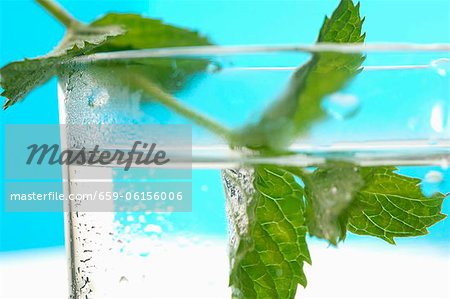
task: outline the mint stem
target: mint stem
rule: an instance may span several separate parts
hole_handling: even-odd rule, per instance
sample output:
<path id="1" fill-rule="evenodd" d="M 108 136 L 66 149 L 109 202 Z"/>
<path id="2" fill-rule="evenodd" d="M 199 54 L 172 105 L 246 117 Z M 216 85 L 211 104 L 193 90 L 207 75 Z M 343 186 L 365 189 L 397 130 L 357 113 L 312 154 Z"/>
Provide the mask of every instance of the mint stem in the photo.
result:
<path id="1" fill-rule="evenodd" d="M 181 103 L 178 100 L 162 90 L 155 84 L 144 77 L 136 74 L 130 74 L 128 79 L 144 91 L 150 95 L 156 100 L 170 109 L 183 116 L 195 123 L 222 137 L 228 141 L 231 141 L 231 131 L 215 121 L 202 114 L 195 111 Z M 50 13 L 65 26 L 69 28 L 82 25 L 79 21 L 74 18 L 58 4 L 51 0 L 35 0 L 39 4 Z"/>
<path id="2" fill-rule="evenodd" d="M 51 0 L 36 0 L 36 2 L 40 5 L 52 15 L 61 23 L 66 27 L 69 28 L 75 25 L 81 25 L 81 23 L 70 15 L 67 11 L 63 9 L 60 5 L 55 2 Z"/>
<path id="3" fill-rule="evenodd" d="M 133 74 L 128 74 L 128 79 L 132 84 L 141 89 L 157 101 L 180 115 L 185 117 L 195 123 L 222 137 L 228 141 L 231 141 L 232 134 L 230 130 L 206 116 L 184 105 L 178 100 L 169 94 L 165 92 L 154 83 L 139 74 L 131 73 Z"/>

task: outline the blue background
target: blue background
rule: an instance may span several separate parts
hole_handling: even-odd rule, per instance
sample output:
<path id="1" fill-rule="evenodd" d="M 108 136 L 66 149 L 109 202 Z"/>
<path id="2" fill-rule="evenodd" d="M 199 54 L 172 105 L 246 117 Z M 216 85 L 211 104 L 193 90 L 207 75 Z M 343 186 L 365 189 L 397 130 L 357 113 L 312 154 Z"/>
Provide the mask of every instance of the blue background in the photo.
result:
<path id="1" fill-rule="evenodd" d="M 330 13 L 336 7 L 338 0 L 320 1 L 314 0 L 282 1 L 278 0 L 232 1 L 205 0 L 201 1 L 179 0 L 119 1 L 100 0 L 96 1 L 60 1 L 78 19 L 88 22 L 109 11 L 128 12 L 135 12 L 162 19 L 169 23 L 198 30 L 208 36 L 218 45 L 251 44 L 313 43 L 325 15 Z M 389 42 L 450 43 L 450 0 L 361 0 L 362 15 L 368 16 L 364 28 L 368 33 L 366 42 Z M 33 57 L 47 53 L 63 36 L 64 28 L 32 1 L 25 0 L 15 1 L 0 0 L 0 65 L 27 57 Z M 63 245 L 63 213 L 4 213 L 4 204 L 0 204 L 0 251 L 6 251 Z M 0 179 L 0 194 L 4 195 L 4 147 L 4 125 L 14 123 L 58 123 L 58 115 L 56 91 L 56 80 L 52 81 L 29 95 L 24 103 L 20 103 L 0 114 L 2 128 L 1 132 L 0 163 L 1 168 Z M 223 194 L 219 184 L 210 183 L 220 179 L 218 171 L 194 172 L 194 197 L 202 195 L 200 186 L 204 184 L 215 187 L 209 188 L 206 196 L 222 200 Z M 218 223 L 223 223 L 225 219 L 218 219 Z"/>

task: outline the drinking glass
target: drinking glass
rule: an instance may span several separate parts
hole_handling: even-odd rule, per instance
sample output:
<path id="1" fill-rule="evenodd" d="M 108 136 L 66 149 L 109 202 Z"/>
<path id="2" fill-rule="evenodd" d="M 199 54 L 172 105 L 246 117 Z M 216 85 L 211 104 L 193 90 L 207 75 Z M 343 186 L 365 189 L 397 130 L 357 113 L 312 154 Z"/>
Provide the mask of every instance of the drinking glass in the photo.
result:
<path id="1" fill-rule="evenodd" d="M 228 254 L 236 242 L 236 231 L 228 223 L 226 215 L 242 213 L 247 203 L 239 191 L 236 180 L 251 189 L 253 178 L 252 166 L 263 164 L 279 165 L 312 169 L 333 160 L 364 166 L 397 166 L 399 173 L 421 179 L 424 194 L 450 191 L 449 161 L 450 149 L 450 99 L 449 84 L 450 48 L 445 45 L 389 45 L 340 45 L 201 47 L 145 50 L 96 54 L 78 58 L 60 69 L 58 89 L 61 124 L 66 124 L 66 133 L 62 138 L 68 147 L 76 150 L 98 144 L 103 148 L 116 149 L 137 139 L 133 128 L 149 125 L 167 127 L 178 125 L 187 130 L 189 148 L 184 165 L 175 165 L 167 179 L 174 174 L 187 173 L 185 178 L 192 186 L 192 205 L 187 211 L 147 209 L 122 210 L 113 204 L 98 210 L 83 209 L 69 202 L 65 215 L 71 298 L 157 297 L 230 298 Z M 399 239 L 396 247 L 376 239 L 351 235 L 337 248 L 327 248 L 328 244 L 312 237 L 308 239 L 314 266 L 305 266 L 309 284 L 305 290 L 299 286 L 298 298 L 378 297 L 382 298 L 413 297 L 431 298 L 448 296 L 450 223 L 445 220 L 430 228 L 430 234 L 421 238 Z M 289 90 L 290 81 L 298 69 L 315 55 L 364 56 L 363 69 L 341 88 L 326 95 L 315 108 L 318 112 L 303 130 L 287 141 L 277 133 L 269 134 L 267 140 L 284 149 L 283 154 L 265 156 L 229 143 L 225 131 L 236 132 L 256 124 Z M 127 171 L 114 164 L 102 166 L 70 165 L 64 170 L 68 183 L 65 193 L 86 193 L 100 187 L 107 191 L 142 192 L 149 178 L 164 176 L 157 168 L 134 165 Z M 256 135 L 241 135 L 241 142 L 253 142 Z M 94 134 L 100 125 L 109 128 L 130 128 L 104 130 L 100 135 Z M 174 129 L 174 140 L 185 135 Z M 446 202 L 443 213 L 450 209 Z M 324 73 L 323 82 L 329 79 Z"/>

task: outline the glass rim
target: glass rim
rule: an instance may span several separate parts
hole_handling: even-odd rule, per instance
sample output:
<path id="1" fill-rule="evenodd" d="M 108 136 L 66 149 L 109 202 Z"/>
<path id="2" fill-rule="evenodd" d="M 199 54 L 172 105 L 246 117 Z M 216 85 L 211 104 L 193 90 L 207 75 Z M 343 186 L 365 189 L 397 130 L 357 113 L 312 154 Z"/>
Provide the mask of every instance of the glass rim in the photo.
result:
<path id="1" fill-rule="evenodd" d="M 270 45 L 241 45 L 207 46 L 174 47 L 166 48 L 155 48 L 97 53 L 76 57 L 70 62 L 84 63 L 105 60 L 113 60 L 147 58 L 187 57 L 239 55 L 281 53 L 311 53 L 332 52 L 348 54 L 355 53 L 359 53 L 414 52 L 424 53 L 441 52 L 450 52 L 450 43 L 430 43 L 426 44 L 406 43 L 367 43 L 363 44 L 347 43 L 319 43 L 315 44 L 292 44 Z"/>

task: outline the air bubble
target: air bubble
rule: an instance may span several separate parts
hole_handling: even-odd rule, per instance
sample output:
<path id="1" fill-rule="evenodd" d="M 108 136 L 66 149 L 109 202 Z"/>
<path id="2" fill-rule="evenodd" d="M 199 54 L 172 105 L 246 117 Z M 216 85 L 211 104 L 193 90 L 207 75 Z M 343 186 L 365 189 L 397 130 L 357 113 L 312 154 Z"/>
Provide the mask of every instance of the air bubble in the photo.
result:
<path id="1" fill-rule="evenodd" d="M 441 172 L 436 170 L 431 170 L 426 173 L 426 174 L 422 183 L 421 186 L 422 191 L 425 196 L 430 197 L 439 192 L 441 193 L 445 193 L 443 189 L 443 183 L 445 179 L 444 177 L 444 173 Z"/>
<path id="2" fill-rule="evenodd" d="M 442 102 L 440 102 L 433 106 L 431 113 L 430 120 L 430 125 L 435 132 L 440 133 L 444 131 L 447 122 L 448 114 L 444 105 Z"/>
<path id="3" fill-rule="evenodd" d="M 431 62 L 431 66 L 435 69 L 440 76 L 445 76 L 448 74 L 446 73 L 450 71 L 450 59 L 446 58 L 439 58 L 441 59 L 434 60 Z"/>
<path id="4" fill-rule="evenodd" d="M 359 99 L 355 95 L 347 94 L 336 93 L 325 99 L 322 103 L 322 107 L 329 115 L 338 120 L 344 120 L 349 118 L 355 115 L 358 111 L 360 107 L 360 103 Z"/>
<path id="5" fill-rule="evenodd" d="M 428 183 L 434 184 L 441 183 L 443 180 L 443 175 L 441 172 L 433 170 L 432 170 L 428 172 L 425 177 L 425 181 Z"/>

